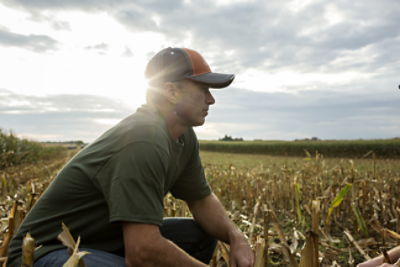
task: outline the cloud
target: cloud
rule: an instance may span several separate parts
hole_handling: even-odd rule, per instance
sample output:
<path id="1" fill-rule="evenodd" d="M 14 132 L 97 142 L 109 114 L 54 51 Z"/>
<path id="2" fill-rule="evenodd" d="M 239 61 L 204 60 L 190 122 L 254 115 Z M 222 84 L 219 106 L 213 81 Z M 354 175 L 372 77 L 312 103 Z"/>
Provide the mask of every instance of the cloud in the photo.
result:
<path id="1" fill-rule="evenodd" d="M 132 52 L 125 44 L 132 40 L 145 44 L 151 37 L 160 36 L 158 44 L 160 48 L 167 46 L 188 46 L 200 52 L 211 66 L 214 72 L 237 73 L 234 88 L 214 92 L 218 102 L 211 110 L 205 126 L 198 129 L 200 137 L 216 139 L 226 134 L 249 139 L 293 139 L 315 136 L 326 139 L 388 138 L 398 135 L 400 131 L 398 77 L 400 68 L 400 32 L 399 1 L 395 0 L 352 2 L 340 0 L 327 3 L 319 1 L 284 1 L 278 0 L 228 1 L 222 5 L 220 1 L 102 0 L 3 0 L 2 3 L 15 9 L 23 10 L 38 19 L 47 20 L 54 29 L 69 30 L 73 19 L 65 21 L 70 10 L 110 16 L 127 30 L 125 38 L 119 48 L 118 56 L 131 57 Z M 106 125 L 128 113 L 129 108 L 121 108 L 115 101 L 91 96 L 70 96 L 38 98 L 30 98 L 8 92 L 10 102 L 4 102 L 5 108 L 0 111 L 2 123 L 6 118 L 9 124 L 24 129 L 18 121 L 38 121 L 45 129 L 47 119 L 54 118 L 54 124 L 59 119 L 68 125 L 94 138 L 98 129 L 106 129 Z M 15 46 L 39 52 L 57 49 L 58 42 L 47 35 L 22 35 L 0 26 L 0 44 L 4 46 Z M 101 54 L 112 54 L 115 43 L 102 36 L 94 41 L 85 42 L 86 49 Z M 56 123 L 61 136 L 75 133 Z M 149 60 L 157 51 L 147 51 L 145 57 Z M 57 13 L 63 11 L 63 20 L 57 21 Z M 272 91 L 278 89 L 285 92 L 264 93 L 255 91 Z M 39 128 L 21 131 L 40 133 Z M 103 103 L 100 108 L 94 108 L 97 102 Z"/>
<path id="2" fill-rule="evenodd" d="M 52 22 L 51 20 L 51 25 L 53 29 L 58 30 L 62 30 L 71 31 L 70 24 L 68 22 L 64 21 L 57 21 L 53 20 Z"/>
<path id="3" fill-rule="evenodd" d="M 119 11 L 114 14 L 114 16 L 116 20 L 128 27 L 130 30 L 139 32 L 144 31 L 150 32 L 153 31 L 158 31 L 158 28 L 156 22 L 151 19 L 146 11 L 141 11 L 135 8 L 136 9 L 123 10 Z"/>
<path id="4" fill-rule="evenodd" d="M 18 134 L 35 137 L 38 141 L 51 140 L 57 141 L 60 140 L 82 139 L 85 141 L 93 141 L 116 122 L 121 120 L 135 111 L 134 109 L 116 100 L 104 97 L 91 95 L 53 95 L 42 97 L 17 94 L 5 89 L 0 89 L 0 114 L 1 128 L 5 128 L 13 130 Z"/>
<path id="5" fill-rule="evenodd" d="M 36 35 L 32 34 L 28 35 L 24 35 L 12 32 L 4 28 L 0 28 L 0 45 L 4 46 L 24 48 L 36 52 L 43 52 L 56 50 L 58 42 L 52 38 L 48 36 L 44 35 Z"/>
<path id="6" fill-rule="evenodd" d="M 223 90 L 211 90 L 216 99 L 215 107 L 211 105 L 209 115 L 204 126 L 194 128 L 200 139 L 217 139 L 223 137 L 225 134 L 250 140 L 255 139 L 267 139 L 290 140 L 315 136 L 322 139 L 370 139 L 399 137 L 400 129 L 400 93 L 398 89 L 387 96 L 379 93 L 361 94 L 349 92 L 344 94 L 326 90 L 302 91 L 297 94 L 257 92 L 235 88 L 230 88 Z M 94 140 L 110 127 L 136 110 L 111 98 L 89 95 L 61 95 L 41 97 L 20 95 L 3 89 L 0 93 L 0 115 L 1 127 L 15 130 L 19 134 L 31 135 L 41 140 L 61 140 L 82 139 L 87 142 Z"/>
<path id="7" fill-rule="evenodd" d="M 128 57 L 129 58 L 133 56 L 133 54 L 131 50 L 132 49 L 130 49 L 127 47 L 126 46 L 124 53 L 121 55 L 124 57 Z"/>
<path id="8" fill-rule="evenodd" d="M 50 0 L 3 0 L 2 3 L 10 7 L 15 8 L 36 14 L 43 12 L 45 10 L 85 10 L 87 11 L 102 10 L 106 9 L 112 6 L 113 1 L 109 0 L 101 0 L 97 1 L 85 0 L 71 0 L 67 1 L 59 0 L 54 1 Z"/>
<path id="9" fill-rule="evenodd" d="M 230 2 L 222 5 L 215 1 L 141 1 L 116 0 L 84 1 L 73 0 L 65 1 L 41 0 L 32 1 L 24 0 L 3 0 L 4 4 L 33 13 L 42 13 L 49 10 L 55 11 L 64 10 L 80 10 L 86 12 L 107 12 L 128 29 L 134 32 L 154 32 L 162 34 L 170 42 L 181 45 L 185 39 L 191 38 L 192 47 L 205 54 L 208 61 L 212 61 L 212 66 L 219 71 L 240 73 L 251 67 L 273 73 L 285 69 L 291 69 L 301 73 L 317 72 L 322 73 L 340 73 L 354 70 L 365 73 L 373 73 L 389 60 L 394 64 L 399 64 L 399 59 L 389 56 L 400 53 L 400 18 L 397 12 L 400 8 L 400 3 L 396 0 L 384 0 L 378 3 L 372 0 L 366 0 L 361 4 L 357 2 L 339 1 L 328 3 L 317 1 L 289 1 L 273 0 L 266 2 L 261 0 Z M 228 50 L 232 52 L 230 56 L 225 55 Z"/>
<path id="10" fill-rule="evenodd" d="M 104 43 L 102 43 L 92 46 L 88 46 L 84 49 L 93 50 L 91 49 L 96 50 L 108 50 L 108 45 Z"/>
<path id="11" fill-rule="evenodd" d="M 103 55 L 104 55 L 109 48 L 109 46 L 108 45 L 104 43 L 100 43 L 100 44 L 85 47 L 86 50 L 92 50 L 97 52 L 98 54 Z"/>
<path id="12" fill-rule="evenodd" d="M 359 139 L 390 138 L 399 136 L 400 130 L 400 119 L 398 115 L 400 111 L 400 92 L 393 90 L 391 94 L 382 94 L 378 92 L 366 94 L 361 94 L 352 92 L 338 93 L 333 90 L 325 90 L 302 91 L 297 94 L 281 93 L 266 93 L 230 88 L 225 90 L 212 90 L 216 100 L 216 104 L 210 108 L 210 115 L 206 119 L 206 124 L 212 130 L 220 133 L 220 137 L 226 134 L 247 139 L 270 139 L 293 140 L 297 138 L 302 138 L 316 136 L 323 139 Z"/>
<path id="13" fill-rule="evenodd" d="M 180 44 L 185 38 L 192 38 L 192 47 L 206 54 L 207 60 L 211 60 L 218 71 L 233 71 L 239 73 L 249 68 L 253 68 L 273 73 L 285 69 L 291 69 L 301 73 L 341 73 L 355 70 L 362 73 L 373 73 L 384 65 L 390 56 L 400 52 L 400 19 L 397 14 L 400 7 L 400 2 L 387 0 L 383 5 L 376 5 L 374 1 L 367 1 L 362 5 L 341 1 L 329 4 L 318 2 L 312 2 L 296 12 L 289 7 L 290 1 L 262 1 L 242 2 L 219 6 L 214 1 L 193 1 L 189 4 L 176 4 L 166 11 L 165 6 L 156 1 L 124 7 L 113 13 L 114 17 L 130 31 L 149 31 L 163 34 L 169 41 Z M 341 17 L 332 24 L 332 14 Z M 398 64 L 400 60 L 392 58 L 390 62 Z M 158 17 L 159 25 L 154 21 L 153 17 Z M 232 51 L 230 57 L 225 53 Z"/>
<path id="14" fill-rule="evenodd" d="M 33 12 L 29 18 L 30 21 L 37 22 L 47 22 L 50 24 L 51 28 L 58 31 L 63 30 L 67 31 L 71 31 L 70 23 L 67 21 L 62 21 L 58 20 L 56 14 L 50 12 L 46 12 L 46 14 L 39 13 Z M 33 10 L 29 10 L 27 11 L 31 11 Z"/>

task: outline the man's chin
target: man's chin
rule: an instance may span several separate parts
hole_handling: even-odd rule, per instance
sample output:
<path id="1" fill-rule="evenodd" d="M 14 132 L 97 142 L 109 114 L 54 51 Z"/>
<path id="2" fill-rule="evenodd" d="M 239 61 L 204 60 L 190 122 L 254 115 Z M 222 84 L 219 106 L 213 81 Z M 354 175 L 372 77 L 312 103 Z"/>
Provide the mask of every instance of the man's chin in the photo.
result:
<path id="1" fill-rule="evenodd" d="M 196 127 L 201 126 L 205 124 L 205 119 L 201 122 L 197 123 L 193 125 L 192 126 L 192 127 Z"/>

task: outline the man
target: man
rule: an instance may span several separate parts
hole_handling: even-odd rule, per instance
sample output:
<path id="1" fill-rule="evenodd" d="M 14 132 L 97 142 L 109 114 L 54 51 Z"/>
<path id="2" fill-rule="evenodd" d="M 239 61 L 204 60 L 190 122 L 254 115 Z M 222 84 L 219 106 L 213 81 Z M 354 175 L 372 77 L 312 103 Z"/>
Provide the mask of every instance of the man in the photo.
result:
<path id="1" fill-rule="evenodd" d="M 213 73 L 203 57 L 193 49 L 167 48 L 156 54 L 147 66 L 146 76 L 149 80 L 148 105 L 143 105 L 137 112 L 123 120 L 77 154 L 61 171 L 27 216 L 10 245 L 8 267 L 21 267 L 21 250 L 22 238 L 29 231 L 39 245 L 44 246 L 35 252 L 35 267 L 48 266 L 61 266 L 68 258 L 67 250 L 56 238 L 61 231 L 61 222 L 65 223 L 74 237 L 81 237 L 80 250 L 93 253 L 84 258 L 87 266 L 206 266 L 210 261 L 218 239 L 231 245 L 230 266 L 253 266 L 253 255 L 246 239 L 228 218 L 223 207 L 212 193 L 205 178 L 199 155 L 199 145 L 192 127 L 204 124 L 209 108 L 215 101 L 208 88 L 224 88 L 232 83 L 235 75 Z M 177 198 L 186 200 L 195 219 L 163 219 L 163 198 L 169 191 Z"/>

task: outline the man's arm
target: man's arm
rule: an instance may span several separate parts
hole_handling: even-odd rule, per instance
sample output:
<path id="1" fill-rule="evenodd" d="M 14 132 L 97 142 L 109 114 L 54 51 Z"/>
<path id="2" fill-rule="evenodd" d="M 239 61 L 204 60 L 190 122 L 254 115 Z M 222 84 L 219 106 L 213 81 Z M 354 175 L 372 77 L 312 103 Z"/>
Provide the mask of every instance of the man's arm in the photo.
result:
<path id="1" fill-rule="evenodd" d="M 136 266 L 173 266 L 204 267 L 208 266 L 191 257 L 173 243 L 165 239 L 161 234 L 158 226 L 149 224 L 126 222 L 122 222 L 122 226 L 125 248 L 125 263 L 127 267 Z"/>
<path id="2" fill-rule="evenodd" d="M 211 194 L 204 198 L 196 201 L 189 201 L 187 202 L 195 220 L 200 226 L 203 229 L 212 236 L 226 243 L 230 244 L 230 266 L 235 267 L 239 266 L 242 267 L 249 267 L 253 266 L 254 256 L 246 238 L 243 235 L 232 222 L 227 215 L 224 208 L 216 197 L 212 194 Z"/>

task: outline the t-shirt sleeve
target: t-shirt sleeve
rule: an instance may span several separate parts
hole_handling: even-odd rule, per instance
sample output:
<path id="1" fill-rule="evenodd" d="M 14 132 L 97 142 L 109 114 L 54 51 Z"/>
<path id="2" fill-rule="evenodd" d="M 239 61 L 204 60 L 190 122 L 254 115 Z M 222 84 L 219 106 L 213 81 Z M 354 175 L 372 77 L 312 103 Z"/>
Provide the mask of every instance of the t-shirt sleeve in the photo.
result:
<path id="1" fill-rule="evenodd" d="M 204 170 L 202 165 L 199 153 L 199 145 L 196 137 L 193 131 L 192 143 L 193 147 L 192 151 L 191 156 L 184 170 L 170 191 L 175 198 L 181 199 L 187 201 L 192 201 L 201 199 L 211 194 L 211 189 L 207 180 L 205 176 Z"/>
<path id="2" fill-rule="evenodd" d="M 164 185 L 165 176 L 167 172 L 169 158 L 167 152 L 155 144 L 148 142 L 136 142 L 125 147 L 114 155 L 103 167 L 95 179 L 106 200 L 109 210 L 109 222 L 124 221 L 146 223 L 161 226 L 163 218 L 163 207 Z"/>

